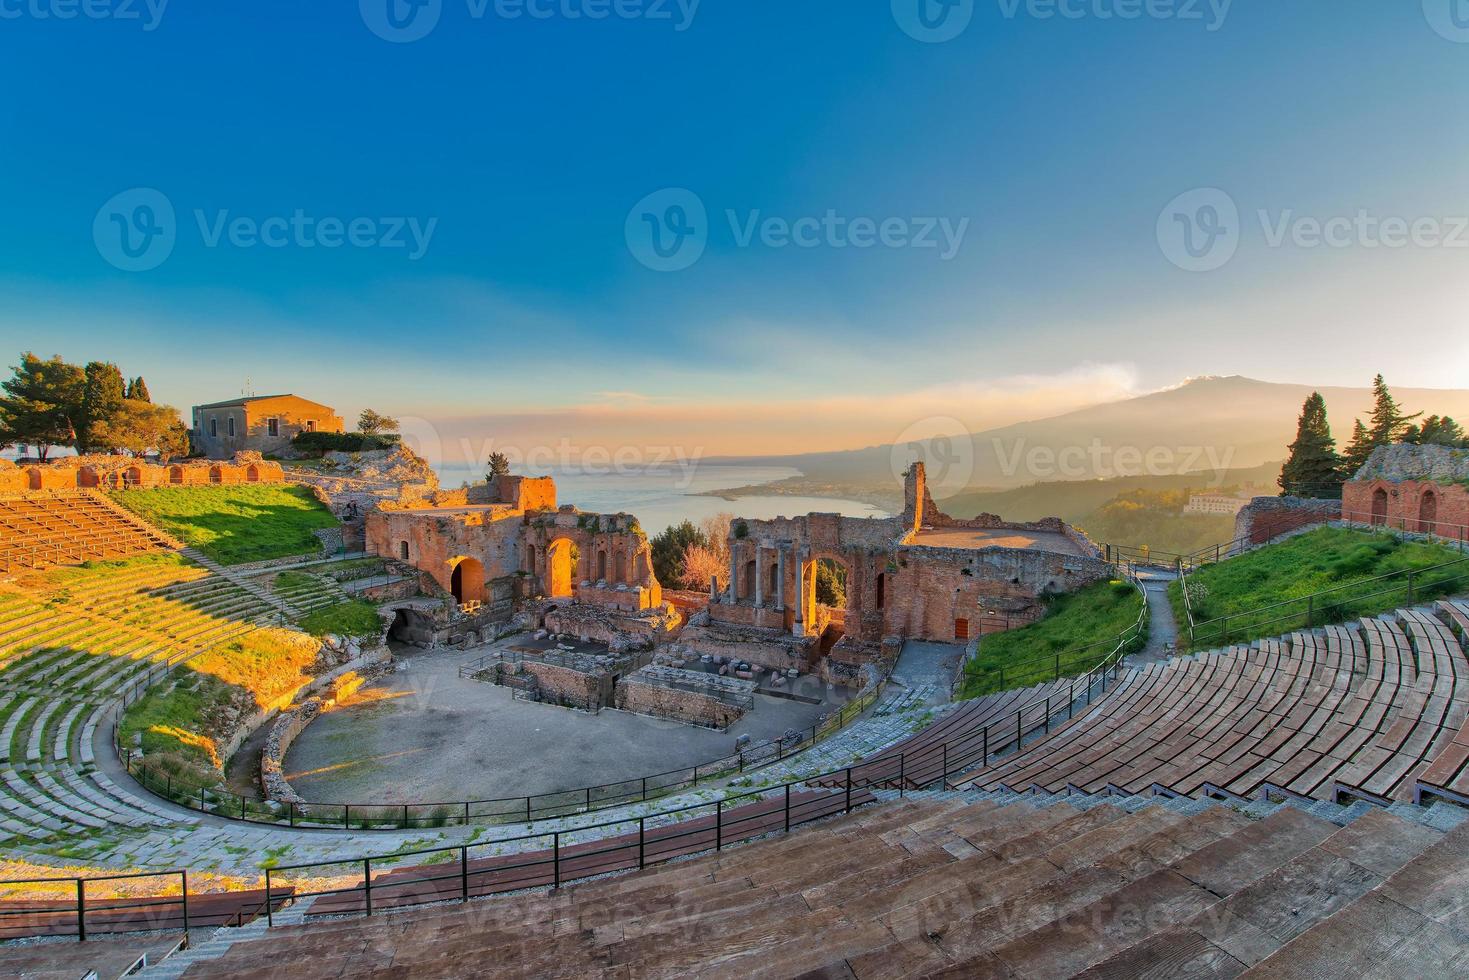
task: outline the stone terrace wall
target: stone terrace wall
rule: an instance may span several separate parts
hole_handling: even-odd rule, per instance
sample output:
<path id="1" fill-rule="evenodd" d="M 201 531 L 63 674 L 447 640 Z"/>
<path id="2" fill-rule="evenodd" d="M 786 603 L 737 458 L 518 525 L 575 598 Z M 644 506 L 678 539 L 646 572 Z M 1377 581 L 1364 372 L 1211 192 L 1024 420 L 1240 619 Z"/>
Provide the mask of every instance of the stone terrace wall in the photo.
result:
<path id="1" fill-rule="evenodd" d="M 1235 551 L 1264 543 L 1279 535 L 1303 528 L 1341 519 L 1342 505 L 1341 501 L 1288 497 L 1256 497 L 1237 514 L 1234 531 Z"/>
<path id="2" fill-rule="evenodd" d="M 119 489 L 254 483 L 279 483 L 285 481 L 281 464 L 260 459 L 257 453 L 241 453 L 231 462 L 188 460 L 170 464 L 159 464 L 122 456 L 93 456 L 67 457 L 52 463 L 17 466 L 8 463 L 0 469 L 0 492 L 16 492 L 88 489 L 115 490 Z"/>

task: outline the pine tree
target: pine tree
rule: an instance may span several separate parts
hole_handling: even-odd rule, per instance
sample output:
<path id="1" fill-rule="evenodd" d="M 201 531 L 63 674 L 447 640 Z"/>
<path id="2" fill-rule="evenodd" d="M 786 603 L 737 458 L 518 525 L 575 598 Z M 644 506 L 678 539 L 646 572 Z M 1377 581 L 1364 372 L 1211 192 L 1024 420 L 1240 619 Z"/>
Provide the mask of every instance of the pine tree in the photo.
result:
<path id="1" fill-rule="evenodd" d="M 83 453 L 97 449 L 105 450 L 115 448 L 99 444 L 94 446 L 94 434 L 106 428 L 121 412 L 125 398 L 125 384 L 119 368 L 114 363 L 93 361 L 87 364 L 84 370 L 85 377 L 82 410 L 82 422 L 77 426 L 76 447 L 78 452 Z"/>
<path id="2" fill-rule="evenodd" d="M 1341 475 L 1344 480 L 1350 480 L 1366 463 L 1374 447 L 1371 435 L 1361 419 L 1356 419 L 1352 437 L 1342 457 Z"/>
<path id="3" fill-rule="evenodd" d="M 1446 416 L 1430 415 L 1420 424 L 1410 425 L 1404 435 L 1404 442 L 1420 445 L 1441 445 L 1459 448 L 1466 447 L 1466 434 L 1462 427 L 1451 417 Z"/>
<path id="4" fill-rule="evenodd" d="M 1373 381 L 1373 390 L 1375 402 L 1369 430 L 1373 446 L 1389 445 L 1402 441 L 1411 421 L 1419 417 L 1421 412 L 1410 416 L 1403 414 L 1388 388 L 1382 375 L 1378 374 Z"/>
<path id="5" fill-rule="evenodd" d="M 151 398 L 150 393 L 143 378 L 140 375 L 129 382 L 126 390 L 125 397 L 128 400 L 151 403 Z"/>
<path id="6" fill-rule="evenodd" d="M 1290 446 L 1290 455 L 1283 467 L 1279 482 L 1283 496 L 1334 497 L 1340 493 L 1340 476 L 1341 460 L 1336 452 L 1335 443 L 1330 431 L 1324 399 L 1318 392 L 1313 392 L 1305 402 L 1298 420 L 1298 429 L 1295 441 Z"/>
<path id="7" fill-rule="evenodd" d="M 0 383 L 0 446 L 15 444 L 34 447 L 39 458 L 46 459 L 51 446 L 71 444 L 75 438 L 75 426 L 81 414 L 84 382 L 83 370 L 56 357 L 44 360 L 26 351 L 10 379 Z"/>

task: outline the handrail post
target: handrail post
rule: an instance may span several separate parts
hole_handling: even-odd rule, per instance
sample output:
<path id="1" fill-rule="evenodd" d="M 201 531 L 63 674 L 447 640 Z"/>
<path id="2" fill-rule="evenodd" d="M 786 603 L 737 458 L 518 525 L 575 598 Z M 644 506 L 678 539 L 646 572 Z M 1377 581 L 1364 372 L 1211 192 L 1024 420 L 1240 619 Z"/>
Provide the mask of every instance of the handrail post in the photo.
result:
<path id="1" fill-rule="evenodd" d="M 940 785 L 940 789 L 947 789 L 947 774 L 948 770 L 947 761 L 947 740 L 941 744 L 942 752 L 942 771 Z"/>
<path id="2" fill-rule="evenodd" d="M 846 770 L 845 803 L 845 812 L 850 812 L 851 808 L 852 774 L 852 770 L 850 766 Z"/>
<path id="3" fill-rule="evenodd" d="M 900 797 L 903 798 L 906 779 L 905 774 L 905 767 L 906 753 L 901 753 L 899 757 L 900 767 L 899 783 Z"/>
<path id="4" fill-rule="evenodd" d="M 268 866 L 265 870 L 265 898 L 264 898 L 268 928 L 273 928 L 273 911 L 271 901 L 271 870 Z"/>
<path id="5" fill-rule="evenodd" d="M 560 888 L 560 831 L 553 832 L 553 888 Z"/>
<path id="6" fill-rule="evenodd" d="M 988 751 L 988 725 L 986 725 L 982 731 L 982 761 L 981 768 L 987 768 L 989 752 Z"/>
<path id="7" fill-rule="evenodd" d="M 366 915 L 370 917 L 372 915 L 370 858 L 364 858 L 363 864 L 365 903 L 365 907 Z"/>
<path id="8" fill-rule="evenodd" d="M 786 783 L 784 787 L 784 829 L 787 834 L 790 830 L 790 807 L 791 787 L 791 783 Z"/>
<path id="9" fill-rule="evenodd" d="M 85 879 L 78 877 L 76 881 L 78 925 L 78 934 L 79 942 L 84 942 L 86 938 L 85 909 Z"/>
<path id="10" fill-rule="evenodd" d="M 461 853 L 460 872 L 461 870 L 461 895 L 463 900 L 467 901 L 469 897 L 468 880 L 468 862 L 467 855 L 468 845 L 462 845 L 460 849 Z"/>
<path id="11" fill-rule="evenodd" d="M 645 867 L 645 816 L 639 816 L 638 821 L 638 865 L 640 871 Z"/>
<path id="12" fill-rule="evenodd" d="M 188 899 L 188 886 L 187 869 L 180 871 L 182 887 L 182 907 L 183 927 L 185 934 L 185 945 L 187 946 L 187 939 L 190 926 L 190 917 Z"/>
<path id="13" fill-rule="evenodd" d="M 722 799 L 716 801 L 716 851 L 720 851 L 722 847 Z"/>

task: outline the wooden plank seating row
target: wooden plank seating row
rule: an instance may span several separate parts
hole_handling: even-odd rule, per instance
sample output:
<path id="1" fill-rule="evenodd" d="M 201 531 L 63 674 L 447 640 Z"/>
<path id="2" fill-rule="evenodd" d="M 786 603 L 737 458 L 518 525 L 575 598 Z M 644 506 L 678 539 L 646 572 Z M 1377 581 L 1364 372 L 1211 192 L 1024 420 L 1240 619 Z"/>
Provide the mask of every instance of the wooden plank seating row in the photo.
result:
<path id="1" fill-rule="evenodd" d="M 1343 919 L 1354 922 L 1349 949 L 1400 943 L 1395 920 L 1373 915 L 1389 897 L 1420 920 L 1411 955 L 1399 953 L 1400 975 L 1428 975 L 1452 958 L 1469 959 L 1451 925 L 1469 903 L 1452 885 L 1469 873 L 1469 828 L 1447 834 L 1377 809 L 1343 827 L 1285 805 L 1258 821 L 1221 805 L 1188 814 L 1156 804 L 1131 811 L 1105 804 L 1080 809 L 1049 798 L 1035 803 L 955 799 L 883 804 L 787 835 L 629 874 L 499 898 L 278 927 L 260 939 L 236 943 L 217 960 L 196 963 L 184 977 L 264 980 L 284 962 L 310 964 L 312 975 L 374 978 L 503 977 L 775 978 L 1228 976 L 1287 963 L 1270 975 L 1321 976 L 1372 972 L 1317 968 L 1340 954 L 1329 940 Z"/>
<path id="2" fill-rule="evenodd" d="M 123 516 L 93 494 L 80 494 L 62 499 L 40 494 L 35 497 L 0 500 L 0 571 L 10 572 L 92 560 L 110 559 L 154 552 L 168 547 L 167 540 L 140 522 Z"/>
<path id="3" fill-rule="evenodd" d="M 1033 687 L 1000 692 L 962 703 L 922 730 L 886 748 L 852 767 L 852 781 L 857 786 L 895 786 L 900 782 L 912 789 L 933 784 L 948 773 L 981 763 L 987 750 L 990 754 L 1014 742 L 1016 711 L 1039 700 L 1043 707 L 1030 709 L 1021 721 L 1027 732 L 1043 723 L 1048 714 L 1043 704 L 1048 698 L 1055 701 L 1050 716 L 1065 711 L 1072 692 L 1079 699 L 1085 695 L 1085 682 L 1069 678 Z M 814 783 L 835 788 L 845 782 L 845 774 Z"/>
<path id="4" fill-rule="evenodd" d="M 1022 751 L 951 783 L 986 788 L 1144 792 L 1157 788 L 1179 795 L 1209 794 L 1250 798 L 1269 793 L 1333 800 L 1354 795 L 1382 802 L 1413 800 L 1419 775 L 1451 748 L 1469 716 L 1469 674 L 1459 642 L 1443 620 L 1416 610 L 1403 610 L 1390 618 L 1367 619 L 1352 628 L 1331 627 L 1153 665 L 1128 675 L 1108 697 L 1068 725 Z M 1469 752 L 1457 752 L 1453 776 L 1463 771 Z"/>
<path id="5" fill-rule="evenodd" d="M 370 900 L 372 910 L 397 908 L 540 887 L 605 873 L 638 869 L 642 865 L 662 862 L 784 830 L 786 821 L 785 799 L 780 796 L 729 808 L 718 817 L 714 812 L 666 825 L 647 827 L 641 839 L 636 830 L 592 841 L 561 845 L 558 853 L 548 846 L 519 853 L 472 859 L 465 862 L 451 852 L 454 861 L 392 869 L 372 876 Z M 790 822 L 794 826 L 843 812 L 849 806 L 846 792 L 805 792 L 791 794 Z M 314 916 L 368 911 L 369 892 L 360 885 L 317 898 L 309 913 Z M 855 790 L 850 797 L 851 808 L 874 802 L 871 793 Z M 304 869 L 309 874 L 320 873 L 320 869 Z"/>
<path id="6" fill-rule="evenodd" d="M 184 905 L 175 879 L 173 893 L 149 896 L 114 898 L 86 897 L 85 902 L 85 927 L 89 935 L 117 934 L 182 928 L 184 923 Z M 20 938 L 46 936 L 74 936 L 78 934 L 79 920 L 75 896 L 57 900 L 40 899 L 34 900 L 0 899 L 0 941 Z M 250 921 L 265 913 L 265 893 L 262 889 L 218 893 L 189 893 L 188 914 L 190 928 L 217 927 Z M 281 909 L 294 898 L 291 888 L 272 889 L 271 902 L 273 911 Z M 67 888 L 74 887 L 71 882 L 62 882 Z"/>

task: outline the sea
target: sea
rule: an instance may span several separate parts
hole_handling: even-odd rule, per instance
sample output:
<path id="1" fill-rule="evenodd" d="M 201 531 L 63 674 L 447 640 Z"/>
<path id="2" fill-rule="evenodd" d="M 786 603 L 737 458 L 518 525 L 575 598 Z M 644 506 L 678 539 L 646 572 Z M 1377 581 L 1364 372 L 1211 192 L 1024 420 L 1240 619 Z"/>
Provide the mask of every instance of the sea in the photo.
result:
<path id="1" fill-rule="evenodd" d="M 695 523 L 723 512 L 754 519 L 804 515 L 811 512 L 838 513 L 848 517 L 892 517 L 889 512 L 862 501 L 780 494 L 742 496 L 733 500 L 705 494 L 733 488 L 763 484 L 802 475 L 793 468 L 699 463 L 691 466 L 649 466 L 632 469 L 590 471 L 586 468 L 542 471 L 556 480 L 558 501 L 592 513 L 628 513 L 635 516 L 649 536 L 687 519 Z M 485 480 L 484 466 L 442 463 L 434 467 L 443 486 L 452 487 Z"/>

